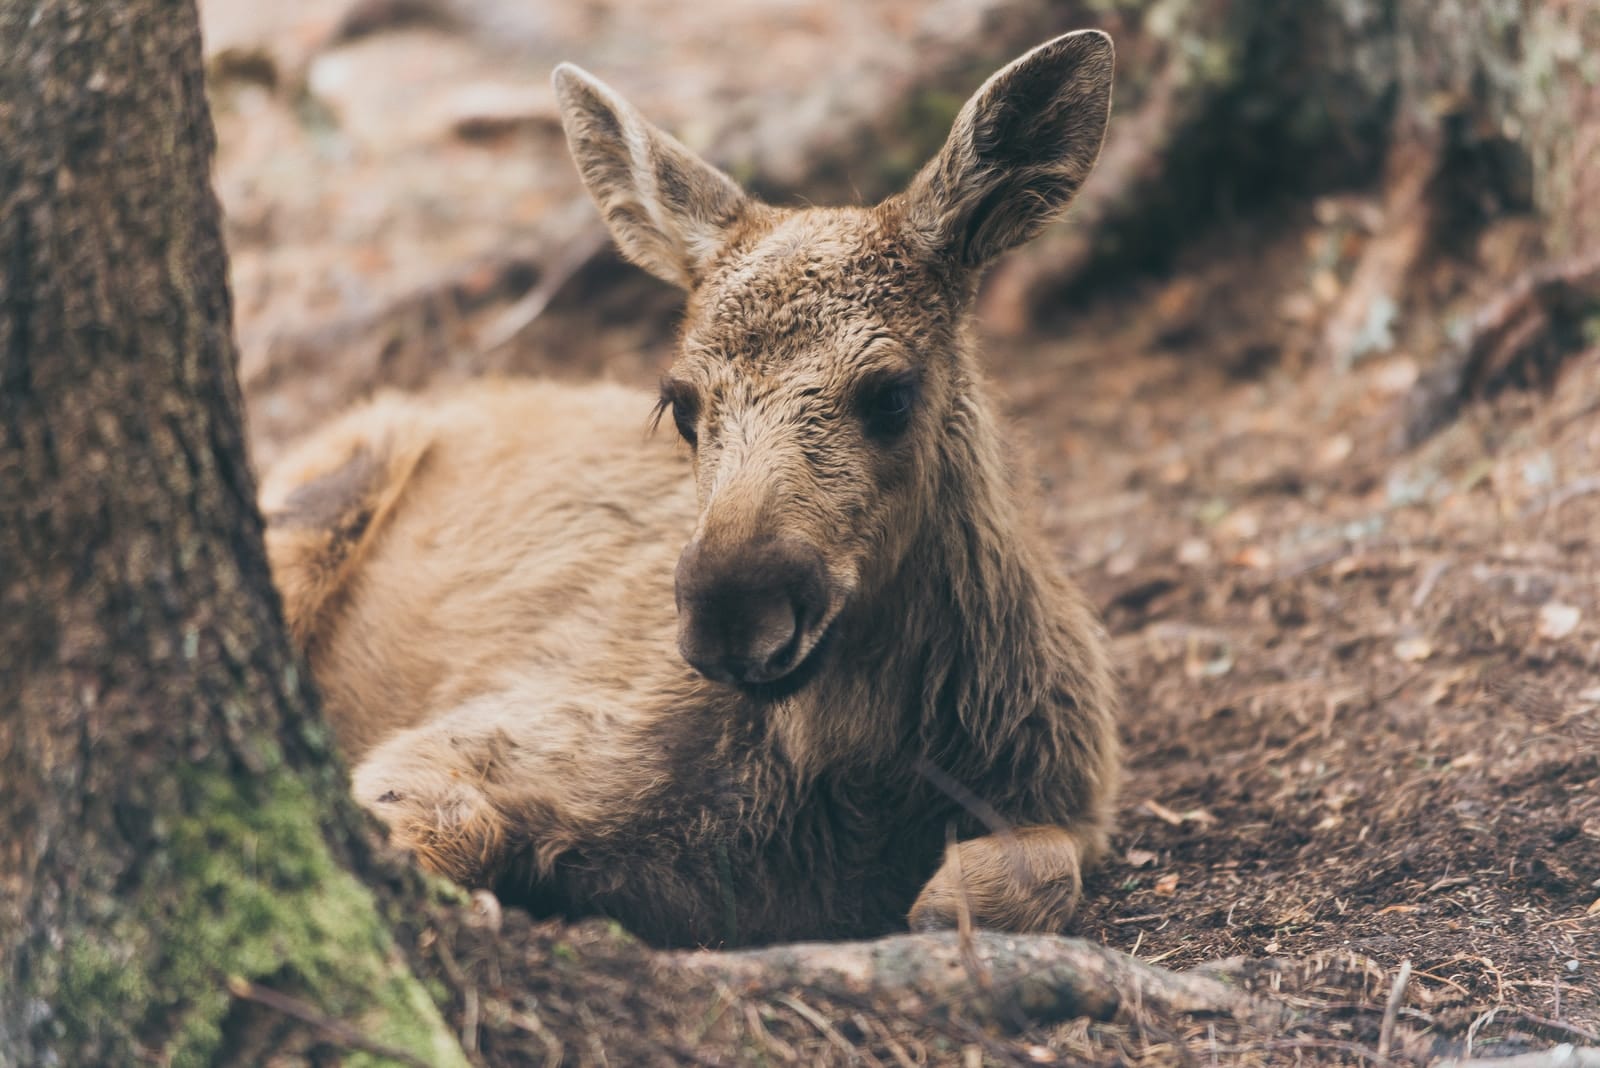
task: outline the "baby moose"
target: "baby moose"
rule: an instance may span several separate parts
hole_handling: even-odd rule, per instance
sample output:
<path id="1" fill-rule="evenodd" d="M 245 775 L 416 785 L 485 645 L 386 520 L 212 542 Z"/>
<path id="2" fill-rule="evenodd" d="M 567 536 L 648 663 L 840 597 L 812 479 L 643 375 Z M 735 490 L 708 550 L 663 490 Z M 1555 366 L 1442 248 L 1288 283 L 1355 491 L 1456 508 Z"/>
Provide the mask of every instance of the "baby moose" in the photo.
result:
<path id="1" fill-rule="evenodd" d="M 1094 166 L 1108 119 L 1114 50 L 1106 34 L 1080 31 L 1047 42 L 993 75 L 959 113 L 945 146 L 904 191 L 875 207 L 780 209 L 757 202 L 591 76 L 565 65 L 554 76 L 572 156 L 625 256 L 689 293 L 680 349 L 655 398 L 610 385 L 482 383 L 436 397 L 381 396 L 318 431 L 264 479 L 269 551 L 291 629 L 312 665 L 359 798 L 426 867 L 547 915 L 607 915 L 660 946 L 723 945 L 859 936 L 954 925 L 965 909 L 980 927 L 1057 931 L 1076 909 L 1084 868 L 1103 854 L 1118 771 L 1114 694 L 1099 624 L 1024 513 L 1012 460 L 966 331 L 981 270 L 1059 215 Z M 643 432 L 653 402 L 684 442 Z"/>

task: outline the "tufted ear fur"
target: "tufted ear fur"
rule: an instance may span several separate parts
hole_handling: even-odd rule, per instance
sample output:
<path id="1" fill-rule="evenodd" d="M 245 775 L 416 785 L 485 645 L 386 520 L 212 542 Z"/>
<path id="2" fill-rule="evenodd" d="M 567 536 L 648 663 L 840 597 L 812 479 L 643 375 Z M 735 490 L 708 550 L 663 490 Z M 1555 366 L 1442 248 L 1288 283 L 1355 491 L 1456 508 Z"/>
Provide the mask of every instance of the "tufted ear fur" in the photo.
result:
<path id="1" fill-rule="evenodd" d="M 693 286 L 749 203 L 745 195 L 731 179 L 664 132 L 654 127 L 612 89 L 576 66 L 563 63 L 554 70 L 553 81 L 570 150 L 586 186 L 600 208 L 621 251 L 631 261 L 660 278 L 684 288 Z"/>
<path id="2" fill-rule="evenodd" d="M 1002 253 L 1029 240 L 1064 210 L 1092 169 L 1099 153 L 1109 117 L 1114 59 L 1112 39 L 1102 31 L 1088 30 L 1065 34 L 1035 48 L 994 74 L 963 107 L 941 152 L 917 176 L 903 198 L 908 225 L 937 253 L 968 267 L 980 267 Z"/>

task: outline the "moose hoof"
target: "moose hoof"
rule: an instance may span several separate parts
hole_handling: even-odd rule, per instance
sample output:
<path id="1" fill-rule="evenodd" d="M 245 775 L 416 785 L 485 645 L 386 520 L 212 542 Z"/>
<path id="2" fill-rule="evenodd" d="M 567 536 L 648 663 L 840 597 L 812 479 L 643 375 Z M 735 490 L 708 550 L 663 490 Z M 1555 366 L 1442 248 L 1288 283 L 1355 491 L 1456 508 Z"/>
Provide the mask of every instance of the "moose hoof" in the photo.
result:
<path id="1" fill-rule="evenodd" d="M 919 899 L 912 909 L 908 918 L 909 929 L 916 933 L 930 933 L 953 929 L 959 926 L 959 917 L 956 912 L 947 910 L 939 905 L 926 905 Z"/>
<path id="2" fill-rule="evenodd" d="M 387 788 L 364 796 L 372 798 L 365 806 L 388 826 L 390 845 L 408 853 L 425 869 L 472 887 L 487 883 L 503 850 L 505 836 L 504 819 L 482 792 L 474 787 L 452 783 L 435 790 Z"/>

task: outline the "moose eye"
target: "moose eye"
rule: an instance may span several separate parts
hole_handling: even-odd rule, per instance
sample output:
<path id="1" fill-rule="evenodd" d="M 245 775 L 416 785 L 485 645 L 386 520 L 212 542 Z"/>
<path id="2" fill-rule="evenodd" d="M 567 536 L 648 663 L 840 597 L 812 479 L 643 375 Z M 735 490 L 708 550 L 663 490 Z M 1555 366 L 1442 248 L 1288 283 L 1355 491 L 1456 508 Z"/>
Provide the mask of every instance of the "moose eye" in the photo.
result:
<path id="1" fill-rule="evenodd" d="M 698 400 L 691 389 L 677 382 L 664 382 L 656 414 L 657 424 L 663 414 L 670 411 L 674 425 L 682 439 L 692 447 L 697 443 L 696 428 L 699 412 Z"/>
<path id="2" fill-rule="evenodd" d="M 869 430 L 877 436 L 887 438 L 896 436 L 903 432 L 909 424 L 915 400 L 915 383 L 905 379 L 895 378 L 875 385 L 867 391 L 865 399 L 865 415 Z"/>
<path id="3" fill-rule="evenodd" d="M 696 444 L 696 434 L 695 425 L 697 417 L 697 411 L 695 406 L 681 398 L 671 400 L 671 406 L 673 421 L 681 437 L 692 446 Z"/>

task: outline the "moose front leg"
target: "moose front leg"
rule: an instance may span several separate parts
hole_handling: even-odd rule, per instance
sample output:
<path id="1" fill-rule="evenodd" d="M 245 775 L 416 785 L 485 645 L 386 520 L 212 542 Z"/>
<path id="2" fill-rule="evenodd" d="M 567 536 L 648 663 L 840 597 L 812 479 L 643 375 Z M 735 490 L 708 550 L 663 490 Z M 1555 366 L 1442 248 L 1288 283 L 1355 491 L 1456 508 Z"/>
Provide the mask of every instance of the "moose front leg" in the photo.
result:
<path id="1" fill-rule="evenodd" d="M 586 708 L 565 704 L 541 709 L 515 695 L 497 695 L 469 702 L 427 724 L 400 733 L 367 755 L 355 768 L 352 785 L 355 798 L 388 826 L 392 844 L 411 853 L 422 866 L 469 886 L 492 886 L 511 864 L 532 865 L 532 875 L 548 874 L 556 858 L 594 833 L 597 826 L 625 817 L 617 809 L 632 792 L 617 777 L 648 758 L 626 750 L 622 731 L 598 729 L 604 717 Z"/>
<path id="2" fill-rule="evenodd" d="M 1052 932 L 1061 930 L 1075 911 L 1082 891 L 1082 871 L 1103 851 L 1104 831 L 1033 825 L 958 843 L 947 849 L 943 863 L 918 896 L 908 916 L 911 928 L 918 931 L 955 927 L 964 907 L 977 927 L 1023 932 Z"/>
<path id="3" fill-rule="evenodd" d="M 413 731 L 398 737 L 357 766 L 353 775 L 353 796 L 388 827 L 390 843 L 411 854 L 422 867 L 469 887 L 488 886 L 504 864 L 514 833 L 513 819 L 494 798 L 496 748 L 492 738 L 472 739 L 473 744 L 462 744 L 462 738 L 441 738 L 431 731 Z"/>

